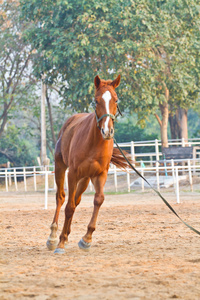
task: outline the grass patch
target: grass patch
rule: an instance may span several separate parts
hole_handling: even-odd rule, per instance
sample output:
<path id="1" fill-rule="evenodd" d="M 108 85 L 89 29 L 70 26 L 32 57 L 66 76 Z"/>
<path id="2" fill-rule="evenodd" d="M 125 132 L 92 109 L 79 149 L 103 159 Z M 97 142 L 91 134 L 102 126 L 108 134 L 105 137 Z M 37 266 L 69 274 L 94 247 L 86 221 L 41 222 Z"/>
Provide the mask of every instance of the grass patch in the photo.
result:
<path id="1" fill-rule="evenodd" d="M 115 192 L 113 191 L 108 192 L 104 192 L 105 195 L 115 195 L 130 194 L 136 192 L 136 190 L 132 190 L 129 192 L 126 190 L 122 191 Z M 96 193 L 94 192 L 87 192 L 83 194 L 87 195 L 93 195 Z"/>
<path id="2" fill-rule="evenodd" d="M 130 194 L 135 192 L 135 190 L 131 190 L 129 193 L 127 190 L 123 190 L 125 191 L 111 192 L 113 191 L 109 192 L 104 192 L 105 195 L 117 195 L 126 194 Z"/>

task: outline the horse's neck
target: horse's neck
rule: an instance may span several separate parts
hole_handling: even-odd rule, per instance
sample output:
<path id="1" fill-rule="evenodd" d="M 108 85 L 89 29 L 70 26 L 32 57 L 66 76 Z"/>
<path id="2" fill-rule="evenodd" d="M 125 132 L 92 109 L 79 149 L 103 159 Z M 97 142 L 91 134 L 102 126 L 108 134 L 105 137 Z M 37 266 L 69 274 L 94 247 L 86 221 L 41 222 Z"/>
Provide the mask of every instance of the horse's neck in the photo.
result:
<path id="1" fill-rule="evenodd" d="M 97 142 L 102 142 L 102 138 L 100 130 L 97 126 L 96 116 L 94 115 L 92 120 L 91 127 L 91 132 L 93 140 Z"/>
<path id="2" fill-rule="evenodd" d="M 99 128 L 97 127 L 97 123 L 95 114 L 92 114 L 92 119 L 90 123 L 89 139 L 96 145 L 97 144 L 102 144 L 104 141 Z"/>

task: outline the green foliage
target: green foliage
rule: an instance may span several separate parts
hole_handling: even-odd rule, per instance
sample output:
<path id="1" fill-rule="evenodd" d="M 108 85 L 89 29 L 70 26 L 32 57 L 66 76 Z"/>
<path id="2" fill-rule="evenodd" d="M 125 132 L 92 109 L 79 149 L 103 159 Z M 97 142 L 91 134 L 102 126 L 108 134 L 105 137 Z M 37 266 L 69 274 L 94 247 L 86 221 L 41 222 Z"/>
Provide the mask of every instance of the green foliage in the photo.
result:
<path id="1" fill-rule="evenodd" d="M 190 109 L 188 112 L 188 128 L 189 138 L 200 138 L 200 104 L 199 102 L 199 106 L 196 113 L 193 109 Z M 199 108 L 199 113 L 198 111 Z M 198 101 L 200 102 L 200 100 Z"/>
<path id="2" fill-rule="evenodd" d="M 127 109 L 131 112 L 136 111 L 140 118 L 146 119 L 147 116 L 159 110 L 159 103 L 165 102 L 165 85 L 170 91 L 171 110 L 178 106 L 192 106 L 196 100 L 198 92 L 199 72 L 199 52 L 200 48 L 199 41 L 199 8 L 198 1 L 193 0 L 189 3 L 182 0 L 165 1 L 139 0 L 116 1 L 112 0 L 59 1 L 21 0 L 22 17 L 32 22 L 25 36 L 37 51 L 37 55 L 40 59 L 36 69 L 38 76 L 45 71 L 47 75 L 47 81 L 53 82 L 58 75 L 64 83 L 61 91 L 67 105 L 77 111 L 88 110 L 93 94 L 93 78 L 98 73 L 103 78 L 114 77 L 109 73 L 122 74 L 122 82 L 118 93 L 123 100 L 122 109 Z"/>
<path id="3" fill-rule="evenodd" d="M 134 125 L 134 123 L 129 117 L 128 119 L 118 122 L 115 125 L 115 137 L 118 142 L 123 142 L 138 141 L 142 141 L 153 140 L 158 139 L 158 135 L 156 133 L 148 134 L 146 130 L 139 127 L 137 126 L 139 125 Z M 142 147 L 136 147 L 136 153 L 139 151 L 143 153 L 151 151 L 149 147 L 148 148 Z M 156 147 L 152 147 L 152 151 L 154 151 Z"/>
<path id="4" fill-rule="evenodd" d="M 1 136 L 9 119 L 11 119 L 14 111 L 27 96 L 29 91 L 31 75 L 30 72 L 30 65 L 28 69 L 29 60 L 31 56 L 30 49 L 30 45 L 24 42 L 22 38 L 22 33 L 24 29 L 23 24 L 19 22 L 19 14 L 17 2 L 10 0 L 5 1 L 1 1 L 0 12 L 0 82 L 0 136 Z"/>
<path id="5" fill-rule="evenodd" d="M 0 164 L 6 163 L 7 161 L 11 162 L 13 166 L 23 166 L 28 165 L 28 166 L 37 164 L 35 159 L 36 157 L 36 149 L 34 149 L 32 143 L 26 139 L 21 138 L 21 133 L 19 129 L 17 129 L 15 125 L 10 125 L 7 129 L 2 136 L 0 140 Z"/>
<path id="6" fill-rule="evenodd" d="M 32 150 L 31 154 L 35 159 L 40 156 L 41 131 L 40 126 L 40 112 L 41 100 L 39 95 L 38 97 L 38 86 L 33 86 L 30 94 L 28 100 L 23 102 L 20 107 L 17 108 L 13 114 L 13 118 L 9 122 L 10 126 L 15 124 L 17 130 L 18 138 L 24 140 L 28 141 L 32 146 Z M 59 103 L 59 99 L 57 99 L 56 94 L 52 92 L 51 94 L 49 91 L 49 94 L 53 119 L 53 126 L 56 139 L 61 128 L 68 116 L 69 112 L 63 108 L 63 104 Z M 50 159 L 50 162 L 53 163 L 54 159 L 54 151 L 55 145 L 52 137 L 49 119 L 48 110 L 46 106 L 46 131 L 47 151 L 47 155 Z"/>
<path id="7" fill-rule="evenodd" d="M 0 150 L 5 152 L 0 161 L 7 161 L 6 155 L 10 155 L 15 165 L 30 164 L 39 155 L 40 141 L 40 102 L 38 91 L 30 86 L 30 82 L 35 84 L 35 76 L 41 80 L 41 74 L 46 74 L 45 80 L 48 85 L 55 84 L 59 86 L 62 100 L 53 101 L 53 94 L 51 99 L 54 128 L 56 135 L 64 122 L 69 111 L 90 111 L 94 93 L 93 77 L 98 74 L 104 79 L 113 78 L 120 73 L 123 78 L 117 92 L 120 99 L 120 108 L 130 116 L 134 111 L 138 117 L 138 123 L 143 129 L 149 117 L 155 113 L 159 114 L 160 105 L 166 101 L 165 86 L 169 91 L 169 105 L 170 113 L 174 112 L 177 107 L 192 108 L 199 112 L 199 73 L 200 31 L 199 4 L 197 0 L 186 1 L 182 0 L 159 1 L 151 0 L 97 0 L 67 0 L 54 1 L 50 0 L 21 0 L 19 7 L 17 1 L 8 0 L 2 2 L 0 16 L 0 65 L 0 136 L 8 121 L 9 125 L 0 140 Z M 151 126 L 141 130 L 130 120 L 116 124 L 116 137 L 119 142 L 123 141 L 152 139 L 156 137 L 146 134 L 154 131 Z M 199 118 L 189 110 L 189 125 L 191 135 L 199 134 Z M 54 147 L 49 124 L 47 120 L 47 135 L 48 147 L 53 154 Z M 53 155 L 49 151 L 48 155 L 53 159 Z M 19 9 L 22 13 L 19 21 Z M 27 65 L 31 57 L 32 64 Z"/>

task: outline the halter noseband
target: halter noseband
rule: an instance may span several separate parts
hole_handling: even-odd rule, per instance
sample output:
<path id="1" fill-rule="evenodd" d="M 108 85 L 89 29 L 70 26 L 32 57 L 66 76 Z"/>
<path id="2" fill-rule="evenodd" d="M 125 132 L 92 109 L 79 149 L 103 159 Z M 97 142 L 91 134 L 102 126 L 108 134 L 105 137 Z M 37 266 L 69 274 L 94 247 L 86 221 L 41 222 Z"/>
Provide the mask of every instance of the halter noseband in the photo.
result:
<path id="1" fill-rule="evenodd" d="M 99 123 L 103 118 L 108 116 L 114 121 L 115 120 L 115 116 L 112 114 L 103 114 L 99 119 L 97 115 L 96 110 L 95 111 L 96 119 L 97 123 L 97 127 L 100 129 Z"/>
<path id="2" fill-rule="evenodd" d="M 95 111 L 96 118 L 97 124 L 97 126 L 100 130 L 99 122 L 105 117 L 109 116 L 113 121 L 114 122 L 118 115 L 121 115 L 122 117 L 122 114 L 120 110 L 118 105 L 117 104 L 117 109 L 118 111 L 116 115 L 110 114 L 103 114 L 99 119 L 96 112 L 96 108 Z"/>

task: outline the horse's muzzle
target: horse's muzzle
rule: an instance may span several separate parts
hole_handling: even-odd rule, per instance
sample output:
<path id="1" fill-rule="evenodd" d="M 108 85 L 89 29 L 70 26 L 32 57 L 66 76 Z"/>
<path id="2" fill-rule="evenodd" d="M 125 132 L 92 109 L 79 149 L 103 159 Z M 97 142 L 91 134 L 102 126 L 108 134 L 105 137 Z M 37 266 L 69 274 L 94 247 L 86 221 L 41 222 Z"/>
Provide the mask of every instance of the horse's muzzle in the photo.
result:
<path id="1" fill-rule="evenodd" d="M 114 128 L 109 129 L 111 130 L 105 131 L 102 127 L 101 129 L 101 133 L 103 138 L 106 140 L 112 139 L 114 136 Z"/>

